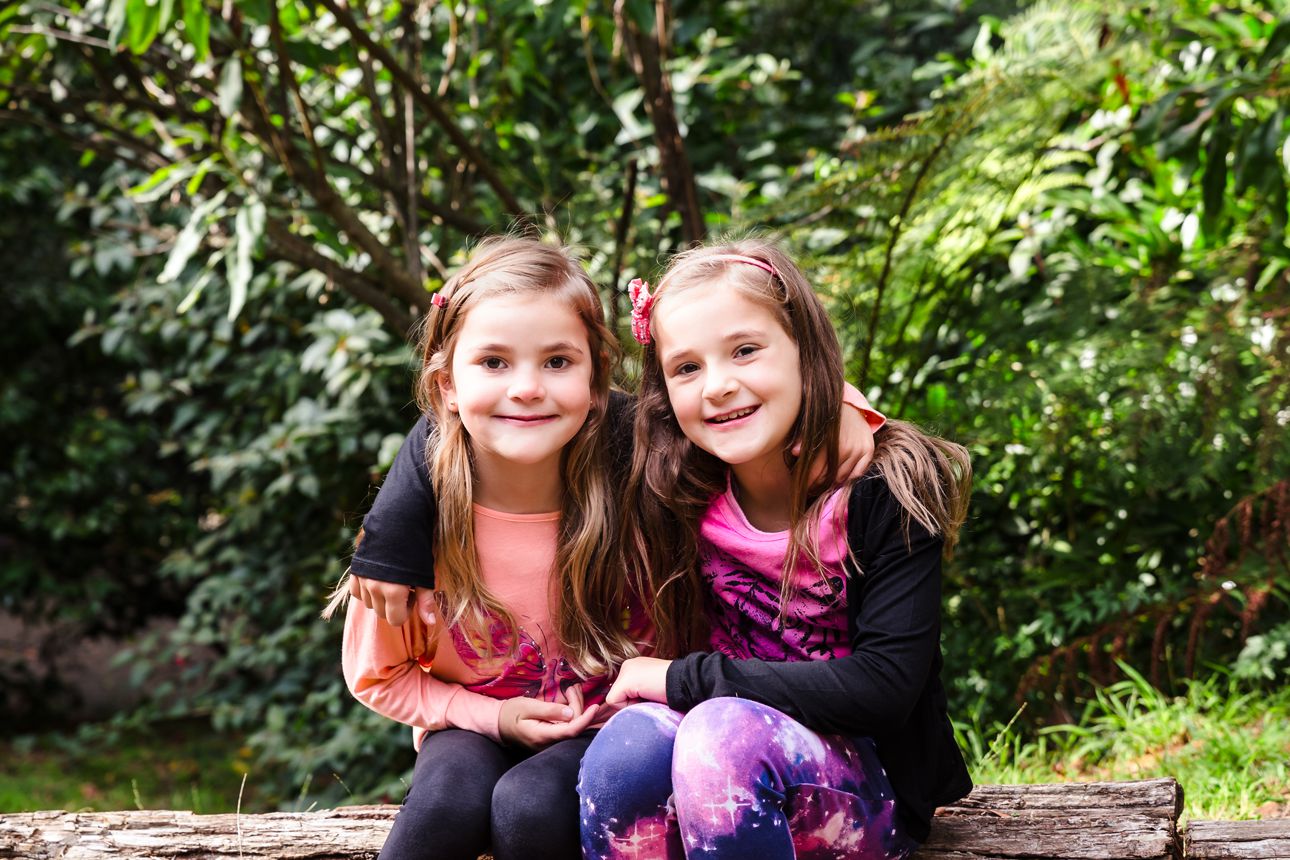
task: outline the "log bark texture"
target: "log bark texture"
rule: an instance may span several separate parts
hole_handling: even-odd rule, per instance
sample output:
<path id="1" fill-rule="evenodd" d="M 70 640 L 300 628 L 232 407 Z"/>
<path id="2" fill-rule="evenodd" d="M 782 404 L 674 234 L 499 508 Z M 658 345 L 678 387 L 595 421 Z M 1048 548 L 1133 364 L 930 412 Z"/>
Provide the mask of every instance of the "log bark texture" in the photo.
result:
<path id="1" fill-rule="evenodd" d="M 1188 825 L 1185 838 L 1187 857 L 1204 858 L 1243 858 L 1247 860 L 1290 860 L 1290 819 L 1271 819 L 1258 821 L 1193 821 Z"/>
<path id="2" fill-rule="evenodd" d="M 981 858 L 1055 858 L 1059 860 L 1139 860 L 1180 857 L 1182 850 L 1176 823 L 1182 807 L 1182 789 L 1175 780 L 1167 778 L 1141 781 L 1017 786 L 978 786 L 965 800 L 937 812 L 928 841 L 915 856 L 919 860 L 965 860 Z"/>
<path id="3" fill-rule="evenodd" d="M 0 858 L 29 858 L 33 860 L 153 860 L 157 858 L 183 858 L 187 860 L 259 860 L 276 857 L 285 860 L 369 860 L 377 857 L 396 811 L 397 806 L 355 806 L 320 812 L 294 813 L 196 815 L 180 811 L 140 811 L 91 813 L 45 812 L 0 815 Z"/>
<path id="4" fill-rule="evenodd" d="M 1182 790 L 1172 778 L 1131 782 L 1013 786 L 980 786 L 958 804 L 939 811 L 928 842 L 915 856 L 920 860 L 1012 860 L 1016 858 L 1053 858 L 1057 860 L 1138 860 L 1142 858 L 1290 858 L 1290 820 L 1239 822 L 1192 822 L 1185 855 L 1176 823 L 1182 804 Z M 398 807 L 392 806 L 356 806 L 309 813 L 195 815 L 189 812 L 149 811 L 90 813 L 54 812 L 0 814 L 0 859 L 25 858 L 32 860 L 161 860 L 168 857 L 195 860 L 368 860 L 377 856 Z"/>

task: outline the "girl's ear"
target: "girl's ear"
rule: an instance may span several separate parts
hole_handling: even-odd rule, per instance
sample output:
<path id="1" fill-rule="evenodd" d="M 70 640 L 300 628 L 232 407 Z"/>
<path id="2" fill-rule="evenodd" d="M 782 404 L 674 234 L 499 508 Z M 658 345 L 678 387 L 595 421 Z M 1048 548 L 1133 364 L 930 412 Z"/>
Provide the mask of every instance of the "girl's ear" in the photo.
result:
<path id="1" fill-rule="evenodd" d="M 446 372 L 441 372 L 436 375 L 436 381 L 446 406 L 450 411 L 456 413 L 458 409 L 455 391 L 450 374 Z"/>

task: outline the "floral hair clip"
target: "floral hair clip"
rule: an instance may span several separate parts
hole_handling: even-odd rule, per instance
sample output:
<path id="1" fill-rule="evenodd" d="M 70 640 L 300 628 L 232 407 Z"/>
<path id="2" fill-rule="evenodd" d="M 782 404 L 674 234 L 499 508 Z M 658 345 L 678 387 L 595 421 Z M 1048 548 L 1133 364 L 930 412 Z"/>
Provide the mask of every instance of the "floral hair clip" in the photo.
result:
<path id="1" fill-rule="evenodd" d="M 650 331 L 650 315 L 656 296 L 651 295 L 649 283 L 640 278 L 635 278 L 628 284 L 628 291 L 631 304 L 631 328 L 633 336 L 642 346 L 647 345 L 651 342 Z"/>
<path id="2" fill-rule="evenodd" d="M 431 302 L 433 306 L 441 309 L 445 308 L 448 302 L 447 298 L 441 290 L 433 294 L 431 298 Z"/>

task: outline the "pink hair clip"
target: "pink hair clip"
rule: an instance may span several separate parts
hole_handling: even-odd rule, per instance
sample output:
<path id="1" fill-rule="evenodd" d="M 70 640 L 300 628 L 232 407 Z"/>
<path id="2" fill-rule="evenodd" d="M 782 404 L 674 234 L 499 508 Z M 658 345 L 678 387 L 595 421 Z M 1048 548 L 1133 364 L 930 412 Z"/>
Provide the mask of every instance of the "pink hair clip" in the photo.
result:
<path id="1" fill-rule="evenodd" d="M 448 301 L 447 298 L 442 291 L 433 293 L 431 300 L 432 305 L 438 308 L 442 309 L 446 307 Z"/>
<path id="2" fill-rule="evenodd" d="M 732 254 L 717 254 L 704 258 L 699 258 L 712 261 L 723 260 L 742 263 L 754 266 L 767 272 L 773 277 L 779 277 L 779 274 L 774 266 L 770 262 L 756 258 L 742 255 Z"/>
<path id="3" fill-rule="evenodd" d="M 656 297 L 651 295 L 649 283 L 640 278 L 635 278 L 628 284 L 628 291 L 631 304 L 631 328 L 633 336 L 642 346 L 649 344 L 651 340 L 650 333 L 650 312 Z"/>

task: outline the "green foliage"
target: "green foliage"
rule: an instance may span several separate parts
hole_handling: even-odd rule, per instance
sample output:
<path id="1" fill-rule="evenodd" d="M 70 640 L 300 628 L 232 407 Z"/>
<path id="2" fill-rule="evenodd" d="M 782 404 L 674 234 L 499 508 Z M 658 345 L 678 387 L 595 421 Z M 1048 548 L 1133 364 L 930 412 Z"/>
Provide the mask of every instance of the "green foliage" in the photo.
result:
<path id="1" fill-rule="evenodd" d="M 1130 657 L 1162 686 L 1209 660 L 1232 661 L 1255 623 L 1286 616 L 1285 534 L 1266 540 L 1244 529 L 1229 565 L 1204 547 L 1212 529 L 1279 486 L 1287 467 L 1286 303 L 1285 170 L 1268 159 L 1286 139 L 1287 121 L 1277 104 L 1285 61 L 1273 60 L 1280 24 L 1264 12 L 1243 10 L 1211 23 L 1208 8 L 1174 3 L 1145 9 L 1040 2 L 1014 18 L 985 24 L 970 63 L 934 95 L 932 106 L 898 127 L 860 134 L 854 158 L 820 157 L 802 193 L 769 211 L 801 245 L 814 250 L 855 370 L 884 407 L 970 442 L 978 469 L 972 521 L 961 557 L 952 567 L 946 644 L 959 697 L 999 717 L 1010 694 L 1031 698 L 1040 715 L 1070 715 L 1088 681 L 1116 678 L 1115 657 Z M 1213 173 L 1201 155 L 1224 126 L 1263 148 L 1214 148 L 1231 166 L 1228 189 L 1215 198 Z M 1214 112 L 1191 96 L 1217 88 L 1237 93 Z M 1188 150 L 1154 134 L 1183 128 L 1200 140 Z M 1266 179 L 1256 187 L 1238 182 L 1252 171 Z"/>
<path id="2" fill-rule="evenodd" d="M 998 730 L 959 725 L 959 740 L 969 753 L 971 771 L 976 782 L 1022 783 L 1175 777 L 1184 788 L 1184 818 L 1228 820 L 1280 815 L 1290 784 L 1290 769 L 1286 763 L 1286 750 L 1290 745 L 1290 695 L 1284 688 L 1269 697 L 1220 674 L 1185 684 L 1180 695 L 1166 696 L 1126 665 L 1126 680 L 1096 691 L 1077 722 L 1032 730 L 1018 724 Z"/>
<path id="3" fill-rule="evenodd" d="M 182 492 L 186 464 L 164 451 L 161 429 L 132 421 L 116 386 L 135 366 L 108 355 L 98 340 L 70 340 L 87 314 L 109 307 L 134 263 L 126 254 L 124 274 L 111 238 L 87 241 L 90 223 L 110 224 L 122 201 L 92 200 L 80 217 L 56 218 L 60 180 L 75 185 L 83 178 L 67 152 L 60 150 L 32 168 L 29 153 L 41 145 L 38 135 L 21 131 L 0 137 L 0 263 L 7 285 L 0 293 L 0 313 L 7 322 L 0 355 L 6 369 L 0 385 L 0 445 L 7 455 L 0 472 L 0 595 L 0 610 L 33 623 L 57 622 L 61 636 L 124 635 L 154 616 L 180 612 L 184 592 L 156 579 L 156 568 L 166 554 L 192 537 L 193 500 Z M 48 666 L 33 672 L 22 655 L 5 653 L 0 659 L 1 702 L 15 727 L 58 724 L 72 703 Z M 67 277 L 69 262 L 82 270 L 79 278 Z"/>

